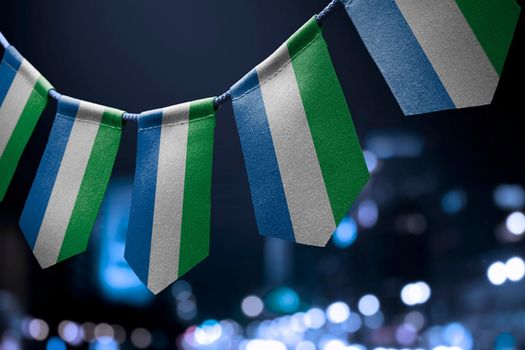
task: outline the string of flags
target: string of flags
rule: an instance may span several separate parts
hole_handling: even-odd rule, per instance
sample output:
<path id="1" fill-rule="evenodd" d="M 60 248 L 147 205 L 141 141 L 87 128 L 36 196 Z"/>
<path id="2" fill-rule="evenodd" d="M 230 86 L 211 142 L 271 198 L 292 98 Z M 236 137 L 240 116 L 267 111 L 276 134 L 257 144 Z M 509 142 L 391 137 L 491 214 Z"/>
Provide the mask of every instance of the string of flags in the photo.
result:
<path id="1" fill-rule="evenodd" d="M 20 219 L 20 228 L 41 267 L 46 268 L 85 251 L 110 177 L 119 146 L 124 119 L 138 119 L 137 157 L 130 219 L 125 251 L 125 259 L 152 293 L 158 293 L 209 255 L 212 161 L 216 108 L 230 96 L 244 157 L 259 234 L 315 246 L 323 246 L 370 178 L 353 122 L 322 33 L 319 16 L 314 16 L 271 55 L 236 83 L 222 97 L 203 99 L 130 116 L 125 112 L 58 94 L 49 82 L 0 35 L 0 41 L 6 49 L 0 68 L 0 201 L 4 197 L 23 151 L 48 100 L 48 95 L 58 96 L 57 111 L 47 145 Z M 478 106 L 490 103 L 496 89 L 521 8 L 514 0 L 420 0 L 333 0 L 320 15 L 325 16 L 339 2 L 343 5 L 372 57 L 406 116 L 448 109 Z"/>

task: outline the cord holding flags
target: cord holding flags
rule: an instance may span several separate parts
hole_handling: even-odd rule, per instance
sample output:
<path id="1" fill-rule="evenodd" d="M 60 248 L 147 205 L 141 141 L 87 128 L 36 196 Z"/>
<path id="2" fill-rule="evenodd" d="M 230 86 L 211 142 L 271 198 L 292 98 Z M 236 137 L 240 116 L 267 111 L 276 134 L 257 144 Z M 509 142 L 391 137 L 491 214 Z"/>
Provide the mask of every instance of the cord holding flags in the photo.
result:
<path id="1" fill-rule="evenodd" d="M 215 112 L 223 104 L 231 100 L 242 148 L 259 234 L 314 246 L 325 246 L 336 227 L 364 187 L 370 177 L 349 109 L 324 39 L 321 25 L 329 13 L 342 4 L 406 116 L 448 109 L 480 106 L 491 102 L 509 49 L 520 8 L 514 0 L 479 0 L 474 7 L 468 0 L 419 1 L 401 0 L 332 0 L 320 13 L 309 20 L 271 55 L 220 96 L 134 114 L 61 95 L 0 33 L 0 44 L 6 49 L 0 70 L 0 202 L 4 196 L 25 148 L 49 97 L 57 101 L 57 112 L 47 145 L 20 220 L 20 228 L 42 269 L 85 251 L 108 183 L 119 147 L 124 121 L 138 121 L 138 140 L 134 187 L 125 258 L 145 285 L 156 294 L 208 256 L 210 227 L 212 158 L 214 143 Z"/>

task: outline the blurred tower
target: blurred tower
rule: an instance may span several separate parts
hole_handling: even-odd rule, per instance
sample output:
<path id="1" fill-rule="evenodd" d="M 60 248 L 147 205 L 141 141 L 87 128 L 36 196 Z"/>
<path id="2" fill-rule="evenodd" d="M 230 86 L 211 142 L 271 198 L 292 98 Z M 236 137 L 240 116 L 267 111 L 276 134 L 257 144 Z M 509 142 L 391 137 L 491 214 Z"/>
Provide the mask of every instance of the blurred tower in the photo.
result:
<path id="1" fill-rule="evenodd" d="M 272 238 L 265 238 L 264 259 L 264 276 L 265 288 L 272 289 L 292 282 L 293 274 L 293 243 L 284 240 Z"/>

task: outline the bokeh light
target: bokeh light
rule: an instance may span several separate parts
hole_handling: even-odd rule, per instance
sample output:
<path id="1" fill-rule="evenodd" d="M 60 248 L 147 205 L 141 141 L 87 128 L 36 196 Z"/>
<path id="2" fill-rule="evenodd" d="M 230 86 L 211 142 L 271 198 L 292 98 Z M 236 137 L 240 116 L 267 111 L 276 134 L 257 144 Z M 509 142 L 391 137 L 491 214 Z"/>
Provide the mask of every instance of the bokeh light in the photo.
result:
<path id="1" fill-rule="evenodd" d="M 395 335 L 396 339 L 401 345 L 408 346 L 413 345 L 417 339 L 417 331 L 413 325 L 409 324 L 403 324 L 398 327 L 397 327 Z"/>
<path id="2" fill-rule="evenodd" d="M 506 226 L 509 232 L 515 235 L 522 235 L 525 231 L 525 215 L 521 212 L 513 212 L 507 217 L 506 222 Z"/>
<path id="3" fill-rule="evenodd" d="M 324 326 L 326 322 L 326 320 L 325 313 L 319 308 L 312 308 L 305 313 L 304 320 L 305 325 L 309 328 L 314 329 L 318 329 Z"/>
<path id="4" fill-rule="evenodd" d="M 210 319 L 203 322 L 200 326 L 196 328 L 194 335 L 196 342 L 201 345 L 208 345 L 213 343 L 219 339 L 222 334 L 222 326 L 218 321 Z"/>
<path id="5" fill-rule="evenodd" d="M 414 283 L 408 284 L 403 287 L 401 291 L 401 298 L 403 303 L 410 306 L 420 304 L 427 302 L 431 295 L 431 291 L 430 286 L 426 283 L 421 281 Z"/>
<path id="6" fill-rule="evenodd" d="M 94 336 L 96 340 L 103 343 L 112 341 L 114 337 L 114 331 L 111 325 L 110 325 L 106 323 L 99 323 L 94 329 Z"/>
<path id="7" fill-rule="evenodd" d="M 420 330 L 424 327 L 425 323 L 425 318 L 423 314 L 421 312 L 417 311 L 412 311 L 408 313 L 407 313 L 404 318 L 404 322 L 411 325 L 418 331 Z"/>
<path id="8" fill-rule="evenodd" d="M 490 282 L 495 285 L 500 285 L 504 283 L 507 277 L 505 264 L 501 262 L 496 262 L 492 264 L 491 264 L 487 271 L 487 276 Z"/>
<path id="9" fill-rule="evenodd" d="M 271 311 L 278 313 L 292 313 L 298 310 L 300 306 L 300 299 L 297 293 L 293 289 L 286 287 L 281 287 L 273 291 L 267 296 L 267 300 L 266 304 Z"/>
<path id="10" fill-rule="evenodd" d="M 347 304 L 343 302 L 339 301 L 340 302 L 336 302 L 329 305 L 326 311 L 326 315 L 327 317 L 330 322 L 338 324 L 338 323 L 342 323 L 347 320 L 350 314 L 350 310 Z"/>
<path id="11" fill-rule="evenodd" d="M 146 329 L 142 328 L 137 328 L 132 331 L 130 335 L 130 339 L 132 343 L 135 347 L 140 349 L 144 349 L 150 346 L 152 341 L 152 337 L 150 332 Z"/>
<path id="12" fill-rule="evenodd" d="M 342 340 L 336 339 L 332 339 L 327 341 L 321 346 L 322 350 L 345 350 L 346 348 L 346 344 Z"/>
<path id="13" fill-rule="evenodd" d="M 263 301 L 258 297 L 254 295 L 251 295 L 244 298 L 241 303 L 241 307 L 242 311 L 246 316 L 251 317 L 255 317 L 259 316 L 262 312 L 264 307 Z"/>
<path id="14" fill-rule="evenodd" d="M 52 337 L 50 338 L 49 338 L 46 344 L 46 350 L 65 350 L 67 349 L 66 345 L 64 341 L 57 337 Z"/>
<path id="15" fill-rule="evenodd" d="M 28 332 L 31 337 L 36 340 L 42 341 L 42 340 L 46 339 L 49 333 L 49 328 L 48 324 L 44 320 L 38 319 L 33 319 L 29 322 L 28 327 Z"/>
<path id="16" fill-rule="evenodd" d="M 501 184 L 495 188 L 493 195 L 494 202 L 500 209 L 507 210 L 517 210 L 522 208 L 525 204 L 525 191 L 521 185 L 505 184 Z"/>
<path id="17" fill-rule="evenodd" d="M 357 237 L 357 226 L 354 220 L 346 215 L 341 221 L 332 237 L 332 242 L 333 240 L 335 246 L 343 249 L 348 247 L 353 244 Z"/>
<path id="18" fill-rule="evenodd" d="M 467 202 L 467 195 L 463 190 L 459 189 L 455 189 L 446 193 L 442 198 L 441 205 L 442 203 L 442 208 L 444 212 L 451 215 L 459 213 L 466 206 Z"/>
<path id="19" fill-rule="evenodd" d="M 357 218 L 359 225 L 365 228 L 372 228 L 376 224 L 378 220 L 379 212 L 378 207 L 376 202 L 370 199 L 366 199 L 359 204 L 357 214 Z"/>
<path id="20" fill-rule="evenodd" d="M 296 345 L 295 350 L 316 350 L 316 347 L 314 343 L 310 341 L 306 340 L 302 341 L 301 341 Z"/>
<path id="21" fill-rule="evenodd" d="M 364 317 L 364 323 L 366 327 L 373 330 L 378 329 L 382 327 L 384 323 L 384 315 L 380 311 L 373 314 L 375 315 Z"/>
<path id="22" fill-rule="evenodd" d="M 523 260 L 518 257 L 514 257 L 510 259 L 505 263 L 506 274 L 506 278 L 514 282 L 520 281 L 525 275 L 525 264 Z"/>
<path id="23" fill-rule="evenodd" d="M 372 173 L 377 169 L 378 165 L 378 159 L 374 152 L 368 150 L 364 150 L 363 153 L 366 164 L 369 172 Z"/>
<path id="24" fill-rule="evenodd" d="M 360 313 L 366 316 L 370 316 L 374 314 L 379 311 L 380 305 L 380 303 L 378 299 L 375 295 L 369 294 L 362 297 L 361 297 L 358 303 L 358 309 Z"/>

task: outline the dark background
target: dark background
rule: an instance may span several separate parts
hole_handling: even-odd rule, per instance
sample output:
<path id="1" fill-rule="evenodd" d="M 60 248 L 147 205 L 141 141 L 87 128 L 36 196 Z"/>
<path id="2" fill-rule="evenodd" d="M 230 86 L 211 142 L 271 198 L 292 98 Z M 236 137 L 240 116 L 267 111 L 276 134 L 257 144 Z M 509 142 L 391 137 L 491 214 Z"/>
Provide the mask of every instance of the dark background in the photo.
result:
<path id="1" fill-rule="evenodd" d="M 387 158 L 379 156 L 377 169 L 350 214 L 355 220 L 358 202 L 373 200 L 379 208 L 379 221 L 371 228 L 358 227 L 357 241 L 345 250 L 330 244 L 325 250 L 266 239 L 258 235 L 231 104 L 224 104 L 217 113 L 212 190 L 211 256 L 183 278 L 190 283 L 199 312 L 188 321 L 178 317 L 174 290 L 168 289 L 153 299 L 146 296 L 141 307 L 126 302 L 126 294 L 119 300 L 108 298 L 99 275 L 105 217 L 112 217 L 106 202 L 86 253 L 44 271 L 40 270 L 16 225 L 44 149 L 57 105 L 50 102 L 27 146 L 5 200 L 0 205 L 0 335 L 25 348 L 44 348 L 47 343 L 28 340 L 19 329 L 27 317 L 39 317 L 48 323 L 54 336 L 61 321 L 121 324 L 129 332 L 142 326 L 153 333 L 153 348 L 174 348 L 177 337 L 189 326 L 210 318 L 219 320 L 231 318 L 244 327 L 250 323 L 240 310 L 240 300 L 251 293 L 264 297 L 281 286 L 291 287 L 301 299 L 301 310 L 313 305 L 324 307 L 335 300 L 345 300 L 355 312 L 357 301 L 362 294 L 373 293 L 381 300 L 385 323 L 381 334 L 391 334 L 409 308 L 399 299 L 399 290 L 408 282 L 424 280 L 432 287 L 432 297 L 426 305 L 417 308 L 428 320 L 414 346 L 428 347 L 431 327 L 460 321 L 474 338 L 474 349 L 496 348 L 502 334 L 513 334 L 516 348 L 525 348 L 525 289 L 522 282 L 495 287 L 485 278 L 489 264 L 513 256 L 525 257 L 524 244 L 519 238 L 510 243 L 497 237 L 508 213 L 493 202 L 494 189 L 501 184 L 525 185 L 523 88 L 525 27 L 522 15 L 493 104 L 489 106 L 442 112 L 405 118 L 341 5 L 324 21 L 324 33 L 363 148 L 372 151 L 377 140 L 390 140 L 393 149 L 408 147 L 408 151 Z M 51 1 L 5 0 L 0 9 L 0 31 L 63 94 L 129 111 L 137 112 L 220 94 L 285 41 L 295 30 L 326 5 L 326 1 L 310 0 L 139 1 L 135 0 Z M 130 121 L 125 128 L 108 196 L 113 192 L 125 219 L 135 162 L 136 124 Z M 368 346 L 397 346 L 394 339 L 364 329 L 345 338 Z M 462 195 L 464 205 L 452 216 L 442 209 L 442 197 L 453 190 Z M 274 319 L 279 312 L 267 309 L 259 319 Z M 409 222 L 420 223 L 415 231 Z M 121 347 L 132 347 L 128 339 Z"/>

